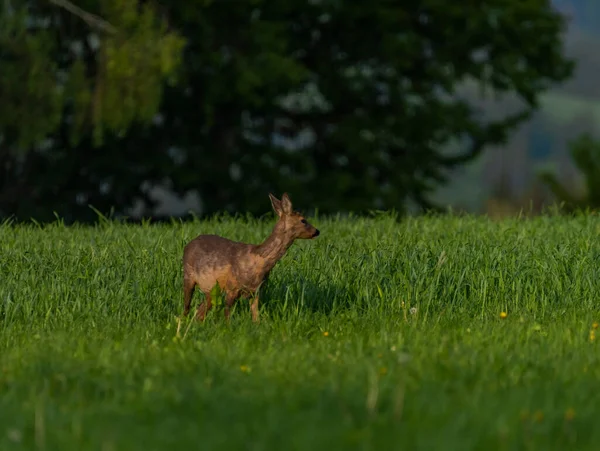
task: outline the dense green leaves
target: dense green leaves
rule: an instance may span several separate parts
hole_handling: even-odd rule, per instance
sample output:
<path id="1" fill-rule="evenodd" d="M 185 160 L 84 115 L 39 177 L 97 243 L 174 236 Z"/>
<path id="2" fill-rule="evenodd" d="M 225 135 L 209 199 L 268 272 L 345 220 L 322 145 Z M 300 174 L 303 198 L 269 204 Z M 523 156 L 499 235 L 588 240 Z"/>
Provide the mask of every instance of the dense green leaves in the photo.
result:
<path id="1" fill-rule="evenodd" d="M 27 31 L 27 14 L 24 8 L 9 11 L 6 5 L 0 14 L 0 62 L 2 69 L 0 73 L 0 128 L 3 138 L 14 142 L 14 147 L 23 149 L 43 139 L 47 133 L 52 131 L 58 126 L 60 119 L 62 96 L 56 85 L 56 80 L 51 75 L 57 72 L 57 62 L 52 59 L 52 55 L 55 50 L 55 45 L 49 30 L 41 30 L 34 36 Z"/>
<path id="2" fill-rule="evenodd" d="M 136 2 L 116 0 L 83 1 L 83 6 L 99 12 L 111 25 L 109 29 L 94 26 L 89 20 L 84 21 L 90 13 L 84 10 L 81 17 L 54 4 L 44 1 L 20 3 L 17 9 L 8 1 L 0 11 L 0 60 L 3 69 L 0 75 L 0 91 L 2 98 L 0 109 L 0 130 L 7 142 L 3 151 L 13 153 L 29 150 L 56 131 L 61 121 L 67 122 L 73 145 L 77 143 L 80 136 L 93 130 L 95 141 L 99 143 L 105 130 L 114 133 L 123 133 L 136 119 L 149 120 L 156 114 L 161 100 L 163 81 L 172 77 L 178 67 L 183 41 L 177 34 L 166 30 L 164 21 L 149 4 L 140 8 Z"/>
<path id="3" fill-rule="evenodd" d="M 0 187 L 1 212 L 50 219 L 53 208 L 68 218 L 86 219 L 88 202 L 105 211 L 114 206 L 121 211 L 139 197 L 149 201 L 144 184 L 166 183 L 178 194 L 199 191 L 204 213 L 241 209 L 255 213 L 264 212 L 266 191 L 289 191 L 297 205 L 317 207 L 323 212 L 395 207 L 401 211 L 410 200 L 423 207 L 431 206 L 428 194 L 447 178 L 447 171 L 479 155 L 486 147 L 504 142 L 512 130 L 536 108 L 538 96 L 553 83 L 563 81 L 571 74 L 573 64 L 564 57 L 561 35 L 565 21 L 543 0 L 485 0 L 461 5 L 438 0 L 420 0 L 415 2 L 260 0 L 235 4 L 195 0 L 176 0 L 161 6 L 160 11 L 121 0 L 98 2 L 84 4 L 124 31 L 118 36 L 103 36 L 99 53 L 92 52 L 93 58 L 83 59 L 84 69 L 70 65 L 76 114 L 64 113 L 54 133 L 50 150 L 43 154 L 31 152 L 27 156 L 56 172 L 55 176 L 40 179 L 37 174 L 19 179 L 21 196 L 37 206 L 28 209 Z M 491 119 L 475 110 L 469 90 L 477 84 L 496 95 L 514 95 L 522 101 L 522 110 Z M 69 28 L 67 40 L 79 38 L 90 30 Z M 53 65 L 64 58 L 65 49 L 50 61 Z M 181 71 L 176 71 L 179 52 L 183 55 Z M 14 180 L 17 164 L 5 173 Z M 66 140 L 76 132 L 81 141 Z"/>
<path id="4" fill-rule="evenodd" d="M 135 120 L 150 121 L 158 111 L 161 99 L 163 80 L 173 81 L 179 61 L 179 57 L 184 41 L 175 34 L 167 33 L 164 23 L 157 22 L 155 11 L 148 5 L 143 6 L 140 13 L 137 12 L 138 7 L 135 2 L 113 1 L 107 4 L 112 7 L 108 16 L 122 21 L 124 28 L 128 30 L 127 35 L 118 34 L 105 40 L 98 54 L 101 60 L 99 72 L 96 81 L 96 87 L 101 93 L 92 107 L 95 124 L 105 124 L 107 129 L 122 135 Z M 96 140 L 100 138 L 100 129 L 96 127 Z"/>

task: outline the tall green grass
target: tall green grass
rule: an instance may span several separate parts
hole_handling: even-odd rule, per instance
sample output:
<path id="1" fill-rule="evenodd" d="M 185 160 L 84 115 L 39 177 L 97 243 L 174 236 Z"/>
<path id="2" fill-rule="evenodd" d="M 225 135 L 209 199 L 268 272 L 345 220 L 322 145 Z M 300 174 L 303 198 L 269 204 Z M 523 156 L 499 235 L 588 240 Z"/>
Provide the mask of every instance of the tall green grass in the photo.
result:
<path id="1" fill-rule="evenodd" d="M 459 451 L 508 449 L 595 450 L 600 442 L 599 414 L 600 348 L 591 331 L 598 315 L 600 284 L 600 223 L 597 216 L 553 217 L 495 222 L 473 217 L 429 217 L 398 222 L 386 215 L 372 219 L 311 220 L 323 232 L 315 241 L 298 241 L 276 266 L 261 297 L 261 323 L 253 324 L 247 303 L 238 303 L 227 325 L 220 310 L 214 310 L 203 325 L 185 319 L 177 333 L 182 306 L 181 256 L 184 244 L 200 233 L 217 233 L 235 240 L 259 242 L 271 231 L 272 220 L 224 219 L 184 224 L 136 226 L 104 222 L 95 227 L 31 226 L 0 226 L 0 449 L 5 450 L 258 450 L 398 449 Z"/>

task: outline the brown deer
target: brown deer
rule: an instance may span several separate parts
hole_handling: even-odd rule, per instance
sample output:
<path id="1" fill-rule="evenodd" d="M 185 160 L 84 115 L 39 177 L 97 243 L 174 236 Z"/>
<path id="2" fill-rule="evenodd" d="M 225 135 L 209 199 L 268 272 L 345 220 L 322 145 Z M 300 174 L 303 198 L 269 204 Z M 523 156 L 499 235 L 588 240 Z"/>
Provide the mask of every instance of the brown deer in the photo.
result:
<path id="1" fill-rule="evenodd" d="M 289 197 L 285 192 L 280 200 L 269 194 L 273 209 L 279 217 L 270 236 L 262 243 L 258 245 L 237 242 L 215 235 L 199 235 L 185 246 L 183 256 L 184 290 L 184 316 L 188 315 L 194 291 L 196 286 L 204 293 L 205 299 L 198 307 L 196 318 L 202 321 L 207 313 L 212 307 L 211 291 L 217 284 L 225 296 L 225 317 L 229 319 L 230 309 L 239 297 L 247 298 L 252 296 L 251 311 L 253 321 L 258 321 L 258 290 L 276 264 L 296 239 L 313 239 L 321 233 L 298 212 L 294 211 Z"/>

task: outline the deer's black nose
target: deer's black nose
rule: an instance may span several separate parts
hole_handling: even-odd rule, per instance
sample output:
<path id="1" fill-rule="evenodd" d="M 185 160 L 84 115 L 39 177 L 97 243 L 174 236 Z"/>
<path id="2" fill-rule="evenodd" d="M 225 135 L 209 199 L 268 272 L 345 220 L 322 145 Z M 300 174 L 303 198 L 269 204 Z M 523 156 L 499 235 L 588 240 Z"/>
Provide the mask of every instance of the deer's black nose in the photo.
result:
<path id="1" fill-rule="evenodd" d="M 320 235 L 320 231 L 317 229 L 315 229 L 315 231 L 313 235 L 313 237 L 316 237 Z"/>

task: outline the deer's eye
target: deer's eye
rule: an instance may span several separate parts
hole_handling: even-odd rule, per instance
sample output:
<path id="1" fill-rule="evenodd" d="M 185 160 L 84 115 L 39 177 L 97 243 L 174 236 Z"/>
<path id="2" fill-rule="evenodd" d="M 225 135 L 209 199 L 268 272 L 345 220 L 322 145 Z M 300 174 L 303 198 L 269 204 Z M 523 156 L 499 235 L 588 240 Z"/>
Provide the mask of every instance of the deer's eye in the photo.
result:
<path id="1" fill-rule="evenodd" d="M 304 218 L 303 220 L 302 218 L 301 223 L 306 225 L 307 223 L 307 222 Z"/>

